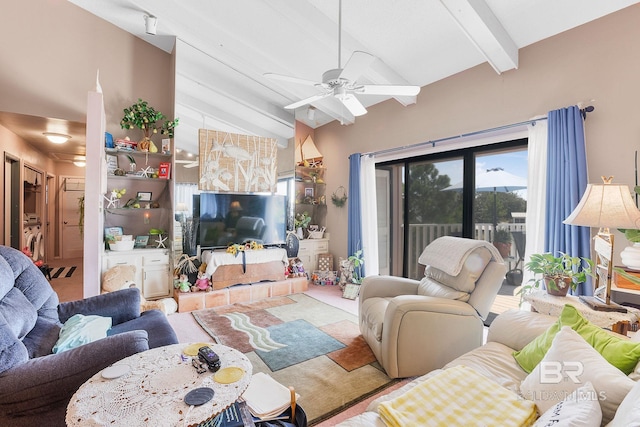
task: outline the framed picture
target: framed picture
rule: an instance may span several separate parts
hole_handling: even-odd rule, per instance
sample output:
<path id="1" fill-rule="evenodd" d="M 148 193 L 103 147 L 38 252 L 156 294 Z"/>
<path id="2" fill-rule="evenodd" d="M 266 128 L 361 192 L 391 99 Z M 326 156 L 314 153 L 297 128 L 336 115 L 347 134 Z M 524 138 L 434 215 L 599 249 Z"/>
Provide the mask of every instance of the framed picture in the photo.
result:
<path id="1" fill-rule="evenodd" d="M 148 243 L 149 237 L 148 235 L 144 235 L 140 236 L 136 236 L 135 239 L 134 247 L 137 248 L 144 248 L 146 247 Z"/>
<path id="2" fill-rule="evenodd" d="M 115 242 L 117 236 L 122 236 L 123 234 L 123 228 L 121 227 L 105 227 L 104 234 L 105 232 L 105 241 L 109 243 Z"/>
<path id="3" fill-rule="evenodd" d="M 107 154 L 106 156 L 107 168 L 107 173 L 110 175 L 114 175 L 115 170 L 118 168 L 118 159 L 116 155 Z"/>
<path id="4" fill-rule="evenodd" d="M 137 199 L 138 197 L 139 201 L 146 202 L 150 202 L 152 199 L 152 193 L 150 192 L 137 192 Z"/>
<path id="5" fill-rule="evenodd" d="M 312 188 L 305 188 L 305 197 L 314 197 L 314 189 Z"/>

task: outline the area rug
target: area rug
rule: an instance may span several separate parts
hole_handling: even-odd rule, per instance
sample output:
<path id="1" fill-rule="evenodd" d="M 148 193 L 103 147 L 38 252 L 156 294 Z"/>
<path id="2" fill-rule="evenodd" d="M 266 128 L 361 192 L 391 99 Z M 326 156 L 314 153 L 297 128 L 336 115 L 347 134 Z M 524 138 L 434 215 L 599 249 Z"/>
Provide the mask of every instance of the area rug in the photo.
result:
<path id="1" fill-rule="evenodd" d="M 235 348 L 245 354 L 252 363 L 254 372 L 266 372 L 285 386 L 293 386 L 300 397 L 298 403 L 305 409 L 310 427 L 324 420 L 397 382 L 386 375 L 360 333 L 356 316 L 303 294 L 295 294 L 284 297 L 276 297 L 253 303 L 241 303 L 228 306 L 191 312 L 195 319 L 216 342 Z"/>
<path id="2" fill-rule="evenodd" d="M 54 267 L 50 269 L 50 274 L 52 279 L 63 277 L 67 278 L 72 277 L 73 273 L 76 271 L 77 267 L 75 266 L 70 266 L 66 267 Z"/>

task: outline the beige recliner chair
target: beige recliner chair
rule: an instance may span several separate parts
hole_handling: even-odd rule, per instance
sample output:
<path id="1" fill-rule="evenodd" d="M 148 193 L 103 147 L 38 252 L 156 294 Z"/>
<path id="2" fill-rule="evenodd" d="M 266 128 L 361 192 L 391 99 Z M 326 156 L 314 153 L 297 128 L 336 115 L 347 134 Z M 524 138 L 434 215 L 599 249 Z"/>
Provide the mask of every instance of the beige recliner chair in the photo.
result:
<path id="1" fill-rule="evenodd" d="M 504 261 L 492 244 L 484 241 L 446 236 L 437 239 L 425 248 L 417 262 L 426 266 L 424 277 L 421 281 L 391 276 L 369 276 L 364 279 L 359 293 L 359 322 L 362 335 L 373 351 L 379 362 L 391 378 L 401 378 L 421 375 L 443 366 L 464 353 L 482 345 L 484 320 L 488 314 L 507 271 Z"/>

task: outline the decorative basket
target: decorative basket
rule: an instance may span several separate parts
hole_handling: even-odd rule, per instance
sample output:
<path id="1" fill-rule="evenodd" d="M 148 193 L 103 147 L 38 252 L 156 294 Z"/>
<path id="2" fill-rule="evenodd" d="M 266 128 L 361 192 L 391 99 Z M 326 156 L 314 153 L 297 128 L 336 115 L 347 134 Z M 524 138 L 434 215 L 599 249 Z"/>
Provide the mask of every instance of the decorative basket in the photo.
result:
<path id="1" fill-rule="evenodd" d="M 319 230 L 311 231 L 310 229 L 308 232 L 308 238 L 311 239 L 319 239 L 323 238 L 324 233 L 326 229 L 326 227 L 323 227 Z"/>

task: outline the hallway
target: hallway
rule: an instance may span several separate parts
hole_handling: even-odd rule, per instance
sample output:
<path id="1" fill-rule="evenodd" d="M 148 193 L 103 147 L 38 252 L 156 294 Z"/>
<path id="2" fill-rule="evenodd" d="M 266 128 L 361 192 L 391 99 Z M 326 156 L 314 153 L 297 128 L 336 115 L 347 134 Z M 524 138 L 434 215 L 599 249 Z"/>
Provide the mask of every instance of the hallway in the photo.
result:
<path id="1" fill-rule="evenodd" d="M 49 263 L 48 266 L 54 270 L 59 267 L 76 267 L 71 277 L 65 277 L 61 275 L 56 278 L 52 278 L 49 282 L 54 290 L 58 295 L 60 302 L 64 302 L 82 299 L 83 287 L 83 258 L 69 258 L 71 259 L 55 260 Z"/>

